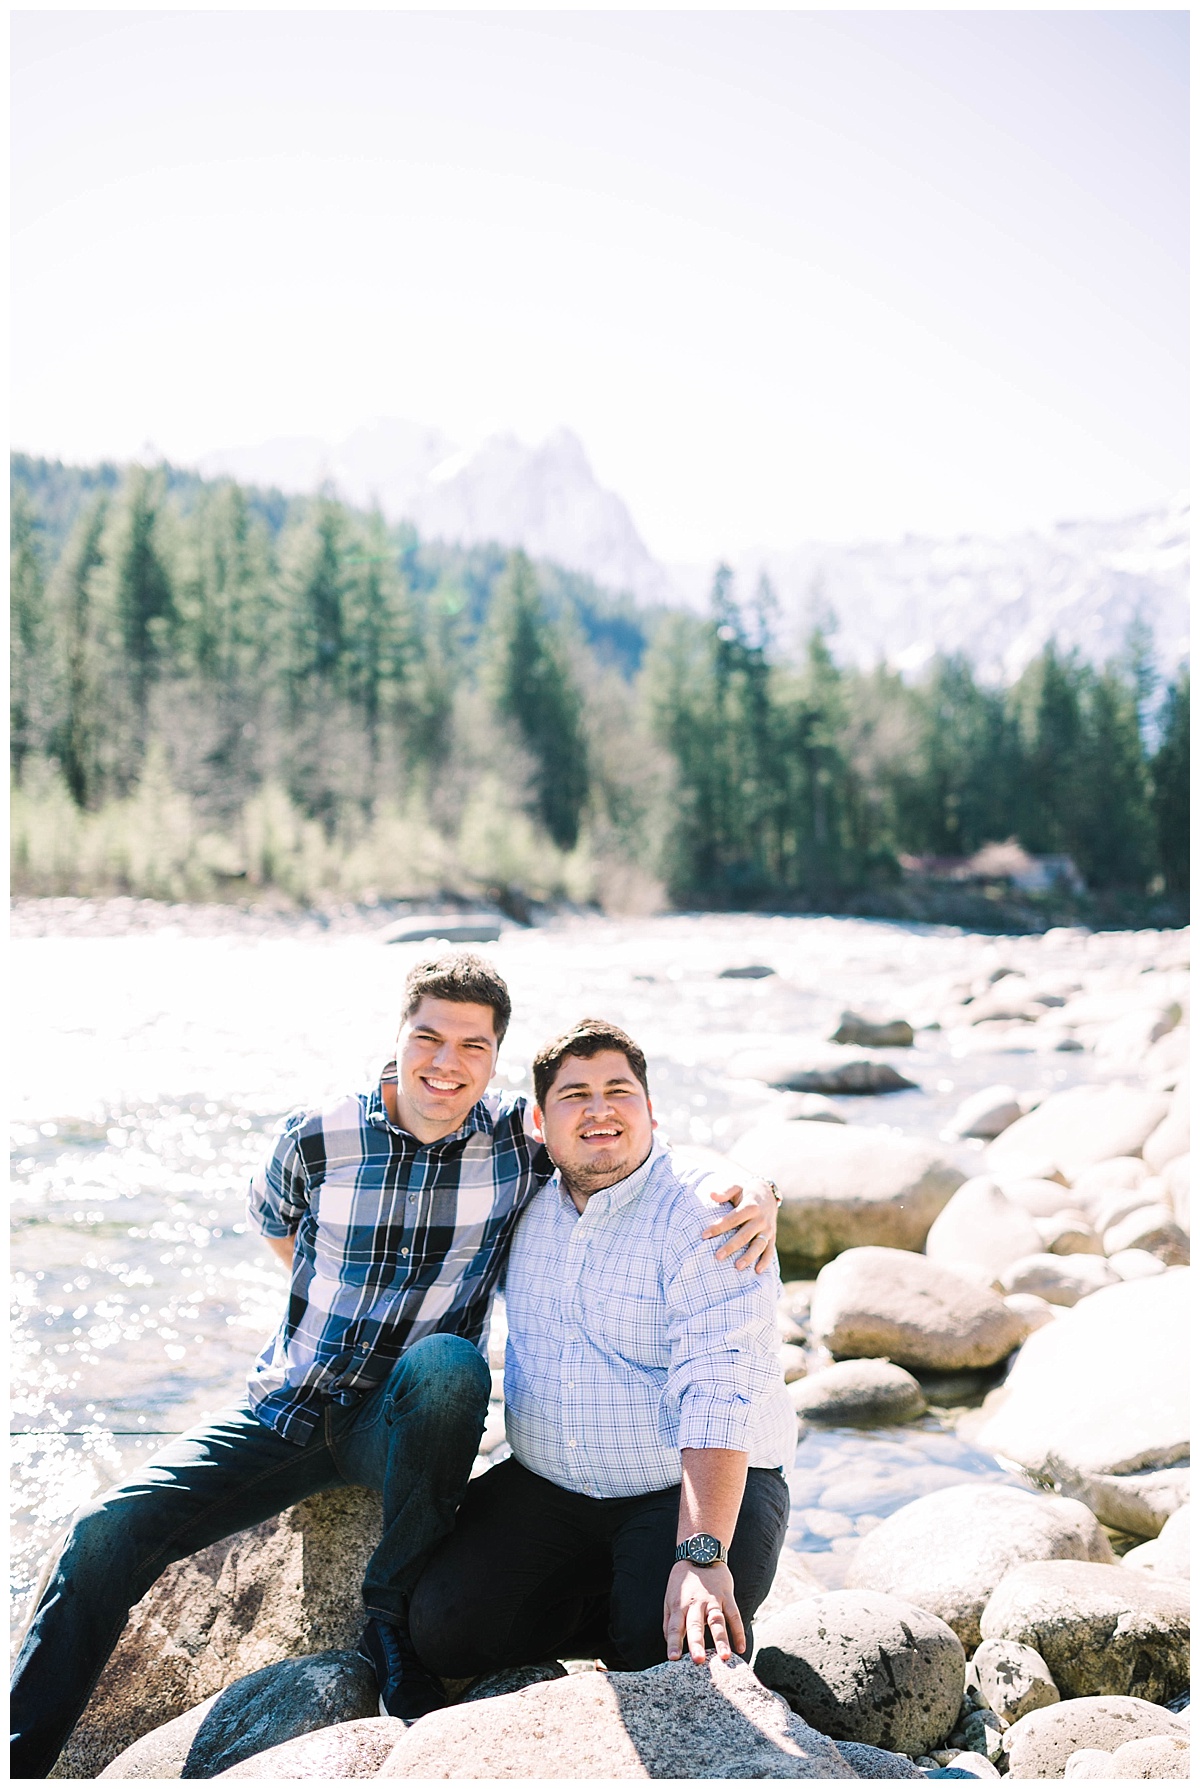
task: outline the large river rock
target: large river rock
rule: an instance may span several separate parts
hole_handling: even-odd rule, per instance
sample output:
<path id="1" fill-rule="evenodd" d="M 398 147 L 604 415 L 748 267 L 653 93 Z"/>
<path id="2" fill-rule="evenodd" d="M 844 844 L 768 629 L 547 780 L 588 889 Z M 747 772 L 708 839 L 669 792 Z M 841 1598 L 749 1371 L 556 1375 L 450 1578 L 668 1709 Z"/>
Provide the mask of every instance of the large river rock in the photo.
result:
<path id="1" fill-rule="evenodd" d="M 136 1740 L 266 1665 L 319 1653 L 355 1649 L 364 1621 L 359 1587 L 368 1558 L 378 1543 L 381 1519 L 380 1497 L 363 1489 L 325 1492 L 168 1568 L 134 1610 L 84 1712 L 51 1774 L 59 1778 L 93 1777 Z"/>
<path id="2" fill-rule="evenodd" d="M 1122 1283 L 1094 1293 L 1027 1339 L 1004 1386 L 989 1395 L 977 1417 L 966 1424 L 972 1440 L 980 1447 L 1051 1479 L 1083 1476 L 1136 1474 L 1143 1469 L 1170 1467 L 1189 1453 L 1188 1328 L 1190 1269 L 1173 1268 L 1155 1278 Z"/>
<path id="3" fill-rule="evenodd" d="M 983 1610 L 979 1625 L 984 1639 L 1014 1639 L 1038 1651 L 1064 1696 L 1129 1695 L 1162 1705 L 1187 1690 L 1189 1682 L 1189 1597 L 1186 1585 L 1124 1570 L 1120 1565 L 1061 1559 L 1018 1564 L 1005 1574 Z"/>
<path id="4" fill-rule="evenodd" d="M 845 1760 L 834 1741 L 815 1731 L 759 1682 L 744 1661 L 722 1664 L 713 1657 L 704 1668 L 686 1659 L 637 1673 L 583 1673 L 481 1704 L 461 1705 L 426 1716 L 409 1730 L 377 1773 L 380 1778 L 453 1779 L 566 1779 L 725 1778 L 846 1780 L 861 1774 Z M 917 1775 L 906 1760 L 875 1752 L 875 1759 L 896 1764 L 888 1775 Z"/>
<path id="5" fill-rule="evenodd" d="M 975 1647 L 980 1639 L 980 1618 L 994 1590 L 1012 1566 L 1032 1561 L 1068 1559 L 1115 1564 L 1110 1543 L 1092 1512 L 1072 1499 L 1041 1495 L 1012 1485 L 967 1485 L 949 1486 L 908 1503 L 863 1537 L 847 1575 L 847 1585 L 869 1588 L 906 1599 L 935 1614 L 955 1631 L 965 1648 Z"/>
<path id="6" fill-rule="evenodd" d="M 896 1249 L 921 1250 L 932 1223 L 966 1176 L 934 1145 L 860 1126 L 774 1120 L 763 1122 L 745 1133 L 730 1153 L 738 1163 L 775 1181 L 782 1195 L 778 1234 L 780 1252 L 818 1267 L 848 1248 L 873 1244 Z"/>
<path id="7" fill-rule="evenodd" d="M 853 1740 L 912 1755 L 926 1753 L 946 1738 L 961 1707 L 966 1662 L 960 1640 L 941 1619 L 908 1600 L 869 1589 L 844 1589 L 801 1601 L 758 1627 L 753 1668 L 764 1683 L 781 1694 L 802 1718 L 837 1740 Z"/>
<path id="8" fill-rule="evenodd" d="M 1049 1166 L 1059 1169 L 1071 1183 L 1091 1165 L 1116 1157 L 1136 1156 L 1167 1114 L 1169 1103 L 1167 1095 L 1124 1086 L 1082 1086 L 1049 1096 L 1038 1108 L 1009 1127 L 988 1147 L 987 1163 L 997 1177 L 1043 1174 Z"/>
<path id="9" fill-rule="evenodd" d="M 987 1368 L 1006 1357 L 1028 1335 L 1028 1321 L 990 1289 L 945 1266 L 911 1252 L 879 1247 L 851 1248 L 821 1270 L 813 1295 L 811 1318 L 813 1333 L 836 1357 L 883 1357 L 913 1371 Z"/>

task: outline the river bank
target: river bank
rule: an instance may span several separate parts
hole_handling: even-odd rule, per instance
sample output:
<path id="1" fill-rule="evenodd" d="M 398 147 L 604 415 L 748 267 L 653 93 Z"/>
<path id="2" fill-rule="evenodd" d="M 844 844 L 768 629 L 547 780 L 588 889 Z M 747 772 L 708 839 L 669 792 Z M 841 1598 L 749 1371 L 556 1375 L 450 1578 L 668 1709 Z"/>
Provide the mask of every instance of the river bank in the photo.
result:
<path id="1" fill-rule="evenodd" d="M 846 1595 L 866 1539 L 927 1497 L 994 1488 L 1029 1497 L 1036 1470 L 963 1427 L 963 1412 L 1012 1376 L 1043 1328 L 1066 1329 L 1092 1298 L 1127 1284 L 1104 1264 L 1122 1253 L 1146 1256 L 1145 1274 L 1184 1274 L 1154 1229 L 1105 1254 L 1106 1230 L 1137 1217 L 1138 1201 L 1100 1230 L 1101 1206 L 1041 1249 L 1041 1291 L 993 1286 L 1022 1261 L 964 1261 L 929 1250 L 928 1233 L 982 1179 L 996 1180 L 1004 1207 L 984 1196 L 991 1216 L 1019 1208 L 1037 1234 L 1087 1193 L 1077 1161 L 1060 1168 L 1046 1145 L 997 1180 L 992 1153 L 1066 1094 L 1143 1097 L 1156 1124 L 1115 1151 L 1135 1194 L 1152 1179 L 1168 1185 L 1169 1222 L 1180 1228 L 1174 1181 L 1150 1170 L 1142 1152 L 1169 1107 L 1187 1037 L 1187 934 L 1054 932 L 999 938 L 934 927 L 827 917 L 692 915 L 621 921 L 567 913 L 536 929 L 509 925 L 488 949 L 512 986 L 516 1019 L 499 1068 L 503 1085 L 522 1087 L 537 1043 L 569 1020 L 596 1009 L 624 1023 L 648 1050 L 657 1113 L 672 1142 L 740 1154 L 748 1133 L 787 1144 L 776 1166 L 795 1240 L 819 1198 L 845 1209 L 862 1203 L 825 1168 L 825 1192 L 804 1180 L 812 1167 L 865 1133 L 879 1162 L 917 1147 L 936 1157 L 950 1182 L 922 1237 L 902 1251 L 1042 1320 L 991 1365 L 949 1368 L 957 1382 L 937 1386 L 931 1367 L 898 1363 L 896 1341 L 856 1337 L 849 1354 L 882 1353 L 915 1378 L 928 1411 L 905 1422 L 805 1420 L 793 1472 L 791 1546 L 810 1594 Z M 353 908 L 318 915 L 60 901 L 16 904 L 13 994 L 22 1047 L 14 1056 L 16 1340 L 18 1428 L 15 1596 L 23 1604 L 53 1533 L 74 1504 L 154 1445 L 150 1431 L 175 1431 L 224 1399 L 272 1323 L 283 1281 L 241 1230 L 241 1188 L 283 1111 L 298 1100 L 370 1073 L 390 1041 L 402 976 L 419 945 L 380 945 L 391 912 Z M 844 1347 L 845 1329 L 827 1329 L 811 1275 L 791 1284 L 780 1318 L 810 1390 Z M 881 1047 L 829 1044 L 845 1010 L 912 1023 L 913 1043 Z M 960 1108 L 1000 1086 L 1013 1109 L 998 1139 L 960 1134 Z M 1111 1552 L 1079 1561 L 1110 1570 L 1148 1536 L 1119 1526 L 1112 1491 L 1098 1522 Z M 908 1085 L 883 1095 L 842 1091 L 850 1057 L 888 1069 Z M 1010 1195 L 1033 1180 L 1057 1188 L 1058 1210 L 1025 1211 Z M 1089 1509 L 1099 1468 L 1047 1497 Z M 840 1243 L 839 1262 L 889 1239 L 863 1228 Z M 220 1694 L 244 1672 L 233 1655 L 215 1662 L 235 1676 L 178 1692 Z M 1069 1304 L 1045 1276 L 1095 1282 Z M 497 1407 L 481 1462 L 497 1457 L 503 1415 Z M 879 1186 L 875 1218 L 906 1192 Z M 1180 1456 L 1145 1470 L 1179 1472 Z"/>

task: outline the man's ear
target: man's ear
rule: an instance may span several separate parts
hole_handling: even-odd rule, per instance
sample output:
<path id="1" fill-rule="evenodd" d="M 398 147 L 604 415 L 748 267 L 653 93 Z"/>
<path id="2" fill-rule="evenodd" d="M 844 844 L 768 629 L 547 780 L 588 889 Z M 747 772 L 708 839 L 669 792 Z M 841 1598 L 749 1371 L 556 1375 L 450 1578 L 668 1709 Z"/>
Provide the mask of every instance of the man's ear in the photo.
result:
<path id="1" fill-rule="evenodd" d="M 538 1140 L 544 1143 L 545 1139 L 542 1108 L 535 1104 L 532 1109 L 532 1121 L 534 1133 Z"/>
<path id="2" fill-rule="evenodd" d="M 657 1121 L 654 1116 L 652 1102 L 647 1094 L 647 1108 L 651 1119 L 652 1129 L 658 1129 Z"/>

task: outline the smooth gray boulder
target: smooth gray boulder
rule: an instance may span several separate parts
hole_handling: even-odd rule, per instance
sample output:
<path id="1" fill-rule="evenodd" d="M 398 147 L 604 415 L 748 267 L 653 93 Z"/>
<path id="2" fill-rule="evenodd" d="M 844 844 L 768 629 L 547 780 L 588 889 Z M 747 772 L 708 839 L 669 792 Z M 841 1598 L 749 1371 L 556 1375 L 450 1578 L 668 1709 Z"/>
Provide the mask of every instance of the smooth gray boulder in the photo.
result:
<path id="1" fill-rule="evenodd" d="M 944 1762 L 938 1763 L 943 1754 L 934 1755 L 934 1768 L 927 1768 L 921 1773 L 928 1779 L 998 1778 L 1000 1773 L 995 1765 L 980 1753 L 958 1750 L 949 1750 L 944 1755 Z"/>
<path id="2" fill-rule="evenodd" d="M 98 1774 L 98 1779 L 113 1778 L 120 1780 L 172 1780 L 180 1777 L 195 1735 L 217 1699 L 214 1694 L 186 1712 L 170 1719 L 146 1733 L 114 1758 Z"/>
<path id="3" fill-rule="evenodd" d="M 1056 1255 L 1088 1254 L 1101 1255 L 1105 1253 L 1103 1243 L 1085 1215 L 1077 1209 L 1066 1207 L 1051 1217 L 1034 1220 L 1040 1239 L 1040 1251 Z"/>
<path id="4" fill-rule="evenodd" d="M 933 1220 L 966 1176 L 934 1147 L 908 1138 L 890 1136 L 864 1126 L 769 1120 L 752 1128 L 730 1153 L 741 1167 L 774 1179 L 783 1198 L 779 1213 L 778 1242 L 779 1251 L 819 1266 L 848 1248 L 869 1244 L 915 1250 L 922 1248 Z"/>
<path id="5" fill-rule="evenodd" d="M 1036 1650 L 1017 1641 L 992 1639 L 981 1642 L 972 1657 L 970 1670 L 977 1694 L 1006 1727 L 1036 1709 L 1058 1703 L 1060 1695 L 1047 1664 Z"/>
<path id="6" fill-rule="evenodd" d="M 350 1488 L 320 1494 L 169 1567 L 135 1608 L 56 1767 L 57 1776 L 93 1777 L 137 1739 L 269 1663 L 358 1645 L 364 1619 L 357 1588 L 381 1533 L 381 1502 L 375 1492 Z"/>
<path id="7" fill-rule="evenodd" d="M 1128 1068 L 1134 1068 L 1144 1063 L 1153 1044 L 1171 1032 L 1179 1023 L 1182 1011 L 1176 1002 L 1163 1005 L 1143 1007 L 1111 1021 L 1102 1027 L 1096 1037 L 1094 1046 L 1097 1056 Z"/>
<path id="8" fill-rule="evenodd" d="M 863 1050 L 821 1042 L 808 1045 L 743 1051 L 731 1059 L 728 1072 L 735 1078 L 759 1079 L 780 1090 L 827 1094 L 872 1095 L 914 1088 L 916 1084 L 884 1059 L 866 1054 Z"/>
<path id="9" fill-rule="evenodd" d="M 844 1762 L 850 1766 L 855 1777 L 860 1779 L 919 1780 L 926 1774 L 912 1761 L 900 1754 L 853 1742 L 842 1741 L 838 1748 Z"/>
<path id="10" fill-rule="evenodd" d="M 1098 1162 L 1086 1169 L 1075 1179 L 1072 1189 L 1073 1197 L 1091 1214 L 1096 1202 L 1115 1192 L 1137 1189 L 1150 1175 L 1150 1169 L 1140 1156 L 1120 1156 Z"/>
<path id="11" fill-rule="evenodd" d="M 986 1757 L 988 1761 L 998 1764 L 1003 1755 L 1003 1726 L 995 1712 L 988 1708 L 974 1709 L 963 1718 L 950 1735 L 947 1745 Z"/>
<path id="12" fill-rule="evenodd" d="M 275 1781 L 294 1780 L 322 1781 L 373 1777 L 407 1730 L 404 1721 L 378 1715 L 318 1730 L 263 1751 L 220 1773 L 220 1778 L 254 1779 Z"/>
<path id="13" fill-rule="evenodd" d="M 1154 1255 L 1167 1266 L 1188 1265 L 1190 1261 L 1189 1238 L 1175 1221 L 1172 1207 L 1166 1203 L 1140 1207 L 1106 1229 L 1103 1236 L 1105 1252 L 1109 1255 L 1131 1249 L 1138 1249 Z"/>
<path id="14" fill-rule="evenodd" d="M 494 942 L 499 939 L 505 922 L 502 915 L 485 913 L 408 915 L 385 928 L 380 935 L 380 943 L 391 944 L 442 940 L 449 943 Z"/>
<path id="15" fill-rule="evenodd" d="M 1012 1262 L 1042 1250 L 1042 1240 L 1035 1222 L 1021 1206 L 1008 1199 L 997 1182 L 989 1177 L 974 1177 L 958 1188 L 932 1223 L 925 1243 L 926 1258 L 951 1266 L 968 1265 L 986 1270 L 990 1280 L 998 1277 Z"/>
<path id="16" fill-rule="evenodd" d="M 433 1780 L 728 1778 L 847 1780 L 855 1775 L 832 1741 L 806 1724 L 762 1685 L 744 1661 L 721 1664 L 713 1656 L 703 1668 L 686 1659 L 637 1673 L 582 1673 L 483 1703 L 454 1707 L 428 1715 L 407 1731 L 376 1775 Z"/>
<path id="17" fill-rule="evenodd" d="M 1182 1582 L 1190 1582 L 1190 1504 L 1184 1504 L 1169 1517 L 1156 1538 L 1131 1549 L 1122 1556 L 1121 1563 L 1124 1568 L 1147 1572 L 1154 1576 Z"/>
<path id="18" fill-rule="evenodd" d="M 809 1422 L 858 1426 L 908 1422 L 925 1413 L 928 1404 L 919 1382 L 908 1372 L 885 1359 L 843 1360 L 792 1385 L 791 1398 L 798 1415 Z"/>
<path id="19" fill-rule="evenodd" d="M 1189 1602 L 1186 1586 L 1125 1570 L 1121 1566 L 1060 1559 L 1016 1565 L 1005 1574 L 984 1609 L 979 1626 L 984 1639 L 1014 1639 L 1034 1648 L 1045 1660 L 1060 1691 L 1067 1696 L 1119 1695 L 1140 1697 L 1156 1703 L 1166 1702 L 1187 1688 L 1189 1680 Z"/>
<path id="20" fill-rule="evenodd" d="M 814 1292 L 811 1319 L 813 1333 L 833 1355 L 844 1358 L 883 1357 L 911 1370 L 979 1368 L 1004 1359 L 1028 1334 L 1024 1320 L 988 1288 L 943 1265 L 904 1250 L 875 1247 L 849 1248 L 821 1270 Z"/>
<path id="21" fill-rule="evenodd" d="M 1190 1087 L 1185 1079 L 1172 1094 L 1168 1113 L 1143 1144 L 1142 1154 L 1152 1172 L 1160 1173 L 1171 1161 L 1190 1151 Z"/>
<path id="22" fill-rule="evenodd" d="M 1009 1127 L 989 1147 L 986 1158 L 989 1171 L 997 1176 L 1034 1174 L 1043 1163 L 1054 1162 L 1072 1183 L 1088 1167 L 1116 1156 L 1139 1156 L 1144 1144 L 1165 1116 L 1169 1105 L 1165 1095 L 1131 1088 L 1087 1085 L 1050 1095 L 1041 1106 Z"/>
<path id="23" fill-rule="evenodd" d="M 1065 1208 L 1077 1202 L 1077 1194 L 1060 1179 L 1049 1178 L 1007 1177 L 997 1179 L 1005 1196 L 1024 1210 L 1035 1220 L 1052 1217 Z"/>
<path id="24" fill-rule="evenodd" d="M 989 1395 L 979 1413 L 966 1419 L 973 1444 L 1039 1474 L 1054 1477 L 1052 1461 L 1082 1475 L 1120 1475 L 1172 1465 L 1189 1454 L 1189 1403 L 1186 1376 L 1178 1366 L 1189 1358 L 1188 1332 L 1190 1269 L 1173 1269 L 1156 1279 L 1122 1283 L 1099 1291 L 1029 1337 L 1013 1365 L 1004 1386 Z"/>
<path id="25" fill-rule="evenodd" d="M 1081 1254 L 1059 1255 L 1037 1251 L 1014 1261 L 998 1276 L 1005 1293 L 1023 1292 L 1036 1294 L 1050 1303 L 1070 1308 L 1092 1294 L 1115 1282 L 1116 1278 L 1102 1254 Z"/>
<path id="26" fill-rule="evenodd" d="M 1047 1475 L 1061 1493 L 1087 1505 L 1104 1525 L 1131 1535 L 1156 1538 L 1169 1518 L 1188 1503 L 1190 1492 L 1190 1464 L 1184 1464 L 1126 1474 L 1091 1474 L 1074 1471 L 1053 1454 L 1047 1461 Z"/>
<path id="27" fill-rule="evenodd" d="M 1137 1188 L 1119 1189 L 1100 1196 L 1091 1202 L 1090 1215 L 1094 1227 L 1101 1235 L 1135 1211 L 1166 1202 L 1166 1187 L 1160 1176 L 1148 1176 Z"/>
<path id="28" fill-rule="evenodd" d="M 1107 1257 L 1110 1268 L 1117 1278 L 1124 1281 L 1156 1277 L 1166 1271 L 1166 1264 L 1159 1257 L 1139 1248 L 1120 1249 Z"/>
<path id="29" fill-rule="evenodd" d="M 498 1696 L 512 1694 L 538 1683 L 555 1681 L 567 1675 L 565 1668 L 558 1660 L 547 1660 L 539 1663 L 506 1668 L 483 1675 L 470 1684 L 460 1699 L 463 1703 L 482 1701 Z"/>
<path id="30" fill-rule="evenodd" d="M 1092 1749 L 1077 1752 L 1068 1760 L 1064 1773 L 1066 1780 L 1144 1780 L 1161 1778 L 1190 1781 L 1190 1746 L 1183 1738 L 1160 1736 L 1129 1741 L 1110 1754 Z"/>
<path id="31" fill-rule="evenodd" d="M 1187 1073 L 1190 1050 L 1190 1031 L 1186 1021 L 1152 1045 L 1141 1065 L 1141 1073 L 1157 1086 L 1172 1090 Z"/>
<path id="32" fill-rule="evenodd" d="M 1022 1116 L 1022 1108 L 1016 1089 L 1006 1084 L 997 1084 L 985 1088 L 965 1098 L 960 1104 L 951 1120 L 950 1129 L 960 1137 L 992 1140 Z"/>
<path id="33" fill-rule="evenodd" d="M 1190 1237 L 1190 1152 L 1174 1159 L 1163 1168 L 1162 1179 L 1168 1194 L 1176 1222 Z"/>
<path id="34" fill-rule="evenodd" d="M 966 1483 L 931 1492 L 908 1503 L 863 1536 L 846 1576 L 847 1587 L 869 1588 L 915 1602 L 949 1625 L 968 1649 L 980 1642 L 980 1616 L 997 1586 L 1014 1565 L 1035 1561 L 1070 1559 L 1112 1563 L 1114 1558 L 1108 1539 L 1093 1514 L 1077 1502 L 1005 1485 Z"/>
<path id="35" fill-rule="evenodd" d="M 870 1048 L 911 1047 L 914 1041 L 913 1026 L 905 1019 L 871 1017 L 848 1010 L 842 1013 L 837 1027 L 831 1035 L 830 1042 L 841 1045 L 854 1045 Z"/>
<path id="36" fill-rule="evenodd" d="M 1054 1321 L 1056 1307 L 1039 1295 L 1030 1293 L 1005 1294 L 1004 1302 L 1026 1321 L 1030 1335 L 1036 1329 Z"/>
<path id="37" fill-rule="evenodd" d="M 774 1117 L 789 1121 L 805 1121 L 844 1124 L 848 1121 L 844 1114 L 827 1095 L 811 1093 L 791 1093 L 783 1095 L 774 1111 Z"/>
<path id="38" fill-rule="evenodd" d="M 837 1740 L 852 1740 L 911 1755 L 927 1752 L 947 1736 L 961 1707 L 966 1659 L 959 1638 L 940 1619 L 908 1601 L 872 1590 L 847 1589 L 809 1598 L 758 1626 L 753 1667 L 763 1683 L 780 1693 L 804 1720 Z"/>
<path id="39" fill-rule="evenodd" d="M 1187 1736 L 1187 1724 L 1164 1708 L 1131 1696 L 1099 1695 L 1075 1699 L 1029 1713 L 1007 1730 L 1004 1743 L 1010 1777 L 1030 1779 L 1063 1778 L 1068 1758 L 1081 1749 L 1095 1749 L 1110 1753 L 1133 1739 L 1155 1736 Z"/>
<path id="40" fill-rule="evenodd" d="M 194 1778 L 215 1776 L 253 1756 L 320 1729 L 371 1718 L 378 1713 L 378 1687 L 371 1667 L 352 1651 L 331 1651 L 307 1657 L 279 1661 L 234 1683 L 197 1708 L 147 1734 L 113 1760 L 98 1774 L 107 1778 Z"/>

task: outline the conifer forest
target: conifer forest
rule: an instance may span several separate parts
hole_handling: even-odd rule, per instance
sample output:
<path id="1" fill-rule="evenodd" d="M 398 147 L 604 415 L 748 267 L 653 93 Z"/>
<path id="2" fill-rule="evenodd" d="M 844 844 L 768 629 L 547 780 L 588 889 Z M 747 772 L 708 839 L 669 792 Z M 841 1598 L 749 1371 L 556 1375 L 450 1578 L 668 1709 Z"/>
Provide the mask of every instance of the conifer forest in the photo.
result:
<path id="1" fill-rule="evenodd" d="M 325 495 L 294 498 L 166 468 L 76 467 L 12 456 L 11 731 L 13 888 L 18 894 L 127 894 L 184 900 L 265 898 L 308 904 L 454 896 L 498 901 L 517 916 L 530 904 L 564 901 L 635 913 L 658 907 L 816 909 L 976 922 L 986 889 L 937 899 L 911 872 L 913 859 L 966 859 L 988 844 L 1015 839 L 1029 854 L 1069 854 L 1087 886 L 1080 915 L 1126 923 L 1181 924 L 1188 890 L 1188 670 L 1163 679 L 1136 629 L 1121 660 L 1098 667 L 1048 645 L 1007 689 L 983 682 L 963 658 L 935 658 L 918 677 L 840 666 L 835 634 L 786 639 L 770 586 L 738 590 L 727 567 L 715 569 L 708 613 L 640 608 L 567 571 L 497 548 L 449 548 Z"/>

